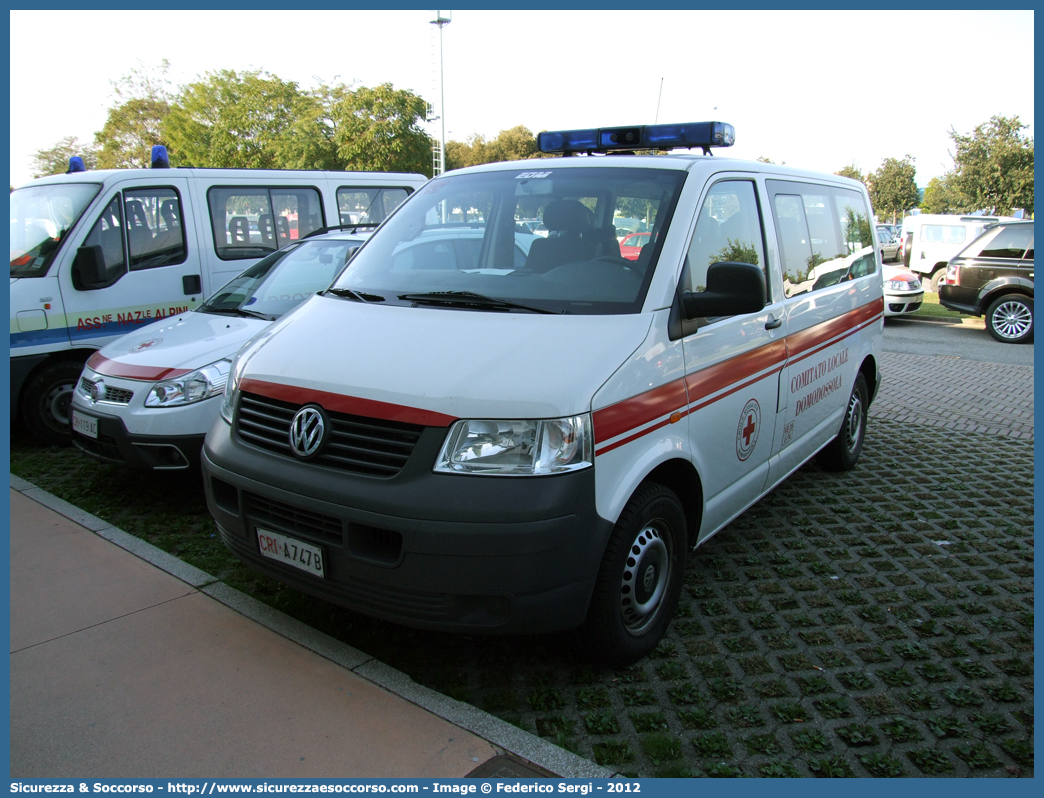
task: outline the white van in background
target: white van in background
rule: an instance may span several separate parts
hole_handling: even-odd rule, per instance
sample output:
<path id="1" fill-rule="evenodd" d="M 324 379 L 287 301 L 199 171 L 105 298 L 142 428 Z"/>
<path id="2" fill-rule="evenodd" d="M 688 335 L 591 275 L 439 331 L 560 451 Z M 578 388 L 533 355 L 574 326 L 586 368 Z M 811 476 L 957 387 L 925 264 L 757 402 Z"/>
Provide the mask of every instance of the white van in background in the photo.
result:
<path id="1" fill-rule="evenodd" d="M 938 294 L 938 287 L 945 274 L 948 261 L 973 240 L 988 226 L 1002 220 L 1010 220 L 1014 217 L 934 214 L 921 214 L 904 217 L 901 235 L 903 246 L 903 260 L 906 267 L 922 275 L 922 283 Z"/>
<path id="2" fill-rule="evenodd" d="M 179 168 L 171 170 L 164 148 L 154 148 L 152 169 L 84 171 L 80 162 L 76 171 L 36 180 L 10 193 L 10 306 L 11 411 L 41 443 L 60 444 L 69 441 L 69 407 L 73 388 L 88 357 L 103 345 L 147 323 L 196 308 L 207 296 L 260 258 L 285 247 L 315 230 L 349 224 L 375 226 L 427 179 L 419 174 Z"/>

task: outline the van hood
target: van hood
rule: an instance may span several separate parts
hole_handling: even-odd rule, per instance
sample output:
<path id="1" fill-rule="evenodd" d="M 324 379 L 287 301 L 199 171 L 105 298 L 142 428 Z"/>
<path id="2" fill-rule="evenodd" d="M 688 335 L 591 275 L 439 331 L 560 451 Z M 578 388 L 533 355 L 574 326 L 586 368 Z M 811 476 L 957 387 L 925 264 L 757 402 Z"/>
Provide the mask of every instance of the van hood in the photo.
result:
<path id="1" fill-rule="evenodd" d="M 385 406 L 453 418 L 552 418 L 589 412 L 594 394 L 646 339 L 651 323 L 649 315 L 578 316 L 495 312 L 366 304 L 317 295 L 266 333 L 266 340 L 250 354 L 240 378 L 270 384 L 263 392 L 304 403 L 309 401 L 346 406 L 338 397 L 363 400 L 359 406 L 374 408 Z"/>
<path id="2" fill-rule="evenodd" d="M 199 312 L 189 312 L 153 323 L 121 337 L 99 350 L 88 362 L 88 366 L 101 373 L 133 379 L 156 380 L 180 375 L 225 358 L 230 359 L 248 339 L 272 323 L 268 321 Z"/>

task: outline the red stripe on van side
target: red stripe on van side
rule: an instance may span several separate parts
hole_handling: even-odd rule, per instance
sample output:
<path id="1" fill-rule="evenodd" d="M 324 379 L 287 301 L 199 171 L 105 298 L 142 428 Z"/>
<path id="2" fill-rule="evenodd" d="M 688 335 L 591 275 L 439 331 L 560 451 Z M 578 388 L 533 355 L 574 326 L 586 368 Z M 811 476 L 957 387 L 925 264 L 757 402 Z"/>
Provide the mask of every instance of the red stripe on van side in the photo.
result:
<path id="1" fill-rule="evenodd" d="M 87 366 L 100 374 L 144 381 L 155 381 L 179 377 L 190 372 L 190 369 L 142 366 L 132 365 L 109 359 L 95 351 L 87 362 Z"/>
<path id="2" fill-rule="evenodd" d="M 776 371 L 782 368 L 787 356 L 787 343 L 782 339 L 767 344 L 751 351 L 688 375 L 686 381 L 690 405 L 697 403 L 701 400 L 726 388 L 733 386 L 731 393 L 743 387 L 740 383 L 768 369 L 776 367 Z"/>
<path id="3" fill-rule="evenodd" d="M 659 387 L 599 410 L 592 415 L 596 442 L 607 440 L 677 410 L 684 410 L 687 403 L 684 380 L 679 379 Z"/>
<path id="4" fill-rule="evenodd" d="M 240 381 L 240 390 L 261 395 L 269 398 L 300 405 L 312 403 L 318 404 L 326 410 L 360 416 L 434 427 L 447 427 L 455 421 L 456 417 L 422 409 L 317 390 L 247 378 Z"/>
<path id="5" fill-rule="evenodd" d="M 884 307 L 884 299 L 880 298 L 836 318 L 829 320 L 792 334 L 787 335 L 791 363 L 811 355 L 814 348 L 846 333 L 854 332 L 883 313 Z"/>

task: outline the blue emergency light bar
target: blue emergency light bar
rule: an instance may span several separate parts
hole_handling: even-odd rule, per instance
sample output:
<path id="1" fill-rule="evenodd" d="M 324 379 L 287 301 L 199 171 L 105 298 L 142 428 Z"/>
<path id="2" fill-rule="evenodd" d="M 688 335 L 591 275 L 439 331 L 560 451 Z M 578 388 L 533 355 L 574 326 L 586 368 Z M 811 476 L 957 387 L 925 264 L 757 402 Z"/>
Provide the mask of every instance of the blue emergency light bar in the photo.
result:
<path id="1" fill-rule="evenodd" d="M 653 150 L 668 150 L 678 148 L 701 148 L 708 154 L 711 147 L 728 147 L 735 143 L 735 129 L 731 124 L 719 122 L 699 122 L 697 123 L 654 125 L 547 132 L 538 133 L 538 148 L 541 152 L 569 154 L 580 153 L 606 153 L 614 151 Z"/>
<path id="2" fill-rule="evenodd" d="M 162 145 L 153 145 L 151 155 L 151 168 L 170 168 L 169 156 L 166 147 Z"/>
<path id="3" fill-rule="evenodd" d="M 82 172 L 87 171 L 85 164 L 81 156 L 72 156 L 69 160 L 69 165 L 66 174 Z"/>

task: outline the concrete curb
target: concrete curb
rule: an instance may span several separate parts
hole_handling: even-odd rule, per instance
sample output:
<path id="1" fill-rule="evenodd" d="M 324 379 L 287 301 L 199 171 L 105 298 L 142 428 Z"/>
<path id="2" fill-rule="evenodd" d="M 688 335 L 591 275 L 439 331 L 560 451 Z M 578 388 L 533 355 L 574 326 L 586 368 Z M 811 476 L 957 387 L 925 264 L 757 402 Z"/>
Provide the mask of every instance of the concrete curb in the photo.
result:
<path id="1" fill-rule="evenodd" d="M 531 763 L 564 778 L 612 778 L 617 774 L 472 706 L 443 695 L 416 683 L 407 675 L 346 644 L 340 642 L 221 582 L 215 577 L 124 531 L 11 473 L 11 488 L 80 525 L 274 632 L 350 670 L 357 675 Z"/>

